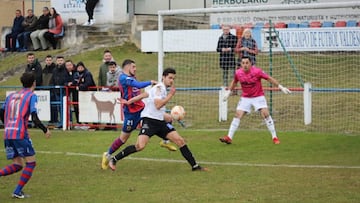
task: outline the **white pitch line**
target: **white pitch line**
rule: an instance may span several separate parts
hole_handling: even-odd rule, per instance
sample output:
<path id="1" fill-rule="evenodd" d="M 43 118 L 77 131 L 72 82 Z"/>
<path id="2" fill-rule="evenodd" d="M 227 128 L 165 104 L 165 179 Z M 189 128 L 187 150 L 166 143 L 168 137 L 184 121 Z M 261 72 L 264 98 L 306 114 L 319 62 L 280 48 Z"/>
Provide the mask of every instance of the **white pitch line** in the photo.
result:
<path id="1" fill-rule="evenodd" d="M 259 167 L 275 167 L 296 168 L 316 168 L 337 169 L 360 169 L 360 166 L 352 166 L 330 165 L 311 165 L 289 164 L 267 164 L 251 163 L 229 162 L 213 162 L 199 161 L 199 163 L 210 165 L 231 166 L 238 166 Z M 76 156 L 95 157 L 99 158 L 103 155 L 95 154 L 82 153 L 68 152 L 62 152 L 40 151 L 36 151 L 37 153 L 48 154 L 62 154 L 70 156 Z M 148 158 L 130 157 L 126 157 L 126 159 L 135 160 L 149 161 L 160 162 L 167 162 L 182 163 L 186 163 L 186 161 L 184 160 L 162 159 Z"/>

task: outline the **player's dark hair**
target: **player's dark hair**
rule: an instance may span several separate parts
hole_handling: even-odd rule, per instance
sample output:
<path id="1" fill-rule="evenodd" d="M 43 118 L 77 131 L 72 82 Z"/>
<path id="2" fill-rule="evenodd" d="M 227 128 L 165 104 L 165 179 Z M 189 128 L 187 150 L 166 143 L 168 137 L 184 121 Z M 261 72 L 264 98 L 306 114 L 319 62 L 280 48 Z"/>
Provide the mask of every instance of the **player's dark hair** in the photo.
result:
<path id="1" fill-rule="evenodd" d="M 244 56 L 240 59 L 242 60 L 245 59 L 249 59 L 251 62 L 251 58 L 248 56 Z"/>
<path id="2" fill-rule="evenodd" d="M 21 76 L 20 80 L 23 86 L 23 87 L 28 88 L 30 88 L 33 84 L 35 80 L 35 75 L 31 72 L 26 72 Z"/>
<path id="3" fill-rule="evenodd" d="M 44 58 L 52 58 L 52 55 L 48 55 Z"/>
<path id="4" fill-rule="evenodd" d="M 60 56 L 62 55 L 58 56 L 57 55 L 56 59 L 64 59 L 64 56 Z"/>
<path id="5" fill-rule="evenodd" d="M 170 68 L 166 68 L 163 72 L 162 76 L 166 76 L 165 77 L 170 74 L 176 74 L 176 70 L 174 68 L 168 67 Z"/>
<path id="6" fill-rule="evenodd" d="M 125 59 L 122 64 L 122 67 L 126 67 L 124 66 L 131 64 L 136 62 L 130 59 Z"/>
<path id="7" fill-rule="evenodd" d="M 103 53 L 105 54 L 106 53 L 110 53 L 112 52 L 108 49 L 107 49 L 106 50 L 105 49 Z"/>

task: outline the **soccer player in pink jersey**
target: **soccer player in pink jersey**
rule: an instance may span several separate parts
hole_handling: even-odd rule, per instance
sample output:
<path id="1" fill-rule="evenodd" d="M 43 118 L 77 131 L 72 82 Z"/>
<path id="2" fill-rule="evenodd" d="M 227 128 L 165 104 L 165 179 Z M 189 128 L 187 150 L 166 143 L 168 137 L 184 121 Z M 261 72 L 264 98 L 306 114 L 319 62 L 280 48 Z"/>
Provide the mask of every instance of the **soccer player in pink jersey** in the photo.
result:
<path id="1" fill-rule="evenodd" d="M 251 107 L 254 107 L 255 111 L 259 111 L 267 126 L 267 127 L 271 134 L 272 138 L 274 144 L 280 144 L 280 141 L 277 136 L 274 123 L 268 109 L 267 104 L 262 86 L 261 80 L 264 79 L 268 81 L 279 88 L 283 93 L 288 94 L 292 92 L 288 89 L 280 85 L 278 81 L 267 74 L 261 69 L 257 67 L 252 65 L 250 57 L 242 57 L 241 62 L 241 68 L 237 69 L 233 80 L 225 95 L 224 100 L 226 101 L 230 95 L 231 92 L 239 81 L 242 89 L 242 93 L 240 101 L 238 103 L 235 116 L 232 121 L 230 127 L 228 131 L 228 135 L 220 138 L 220 141 L 227 144 L 231 144 L 235 132 L 239 126 L 241 118 L 247 113 L 251 113 Z"/>
<path id="2" fill-rule="evenodd" d="M 45 133 L 47 137 L 50 137 L 51 133 L 41 122 L 38 117 L 36 107 L 37 97 L 33 92 L 36 86 L 35 77 L 33 73 L 29 72 L 25 72 L 20 79 L 24 88 L 7 96 L 5 102 L 0 110 L 0 117 L 4 125 L 5 130 L 4 143 L 8 160 L 12 159 L 13 163 L 0 169 L 0 177 L 10 175 L 23 169 L 18 184 L 13 193 L 12 197 L 21 199 L 27 197 L 22 190 L 31 177 L 36 164 L 35 157 L 35 152 L 27 128 L 30 114 L 32 117 L 32 121 Z M 25 168 L 23 168 L 23 160 L 25 160 Z"/>

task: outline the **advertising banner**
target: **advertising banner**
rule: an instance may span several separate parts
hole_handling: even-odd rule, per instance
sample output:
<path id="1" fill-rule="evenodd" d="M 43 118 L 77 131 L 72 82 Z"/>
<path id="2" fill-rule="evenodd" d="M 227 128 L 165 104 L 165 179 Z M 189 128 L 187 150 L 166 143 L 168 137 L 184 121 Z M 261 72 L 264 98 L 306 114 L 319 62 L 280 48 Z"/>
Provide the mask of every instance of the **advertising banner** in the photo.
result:
<path id="1" fill-rule="evenodd" d="M 304 28 L 300 29 L 296 28 L 292 29 L 291 28 L 283 29 L 277 29 L 280 39 L 287 51 L 360 51 L 360 28 L 356 27 L 345 27 L 343 28 Z M 275 36 L 275 33 L 273 33 L 271 38 L 267 29 L 263 29 L 261 43 L 262 41 L 262 51 L 269 51 L 270 38 L 272 39 L 273 47 L 272 51 L 283 51 L 280 43 Z"/>
<path id="2" fill-rule="evenodd" d="M 121 97 L 119 92 L 107 92 L 97 91 L 99 92 L 91 91 L 79 91 L 79 118 L 80 122 L 103 123 L 122 124 L 123 120 L 121 106 L 117 99 Z"/>

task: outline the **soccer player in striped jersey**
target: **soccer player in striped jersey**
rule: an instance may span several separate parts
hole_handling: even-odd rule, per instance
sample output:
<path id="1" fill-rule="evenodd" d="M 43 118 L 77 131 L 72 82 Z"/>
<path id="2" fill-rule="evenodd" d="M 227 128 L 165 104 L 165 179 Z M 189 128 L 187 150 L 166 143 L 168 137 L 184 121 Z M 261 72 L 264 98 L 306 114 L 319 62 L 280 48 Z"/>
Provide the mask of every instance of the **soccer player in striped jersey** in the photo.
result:
<path id="1" fill-rule="evenodd" d="M 280 85 L 278 81 L 267 74 L 259 68 L 255 66 L 253 66 L 250 57 L 244 56 L 241 60 L 241 67 L 237 69 L 232 82 L 228 89 L 224 99 L 225 101 L 229 97 L 231 92 L 239 81 L 242 91 L 241 99 L 238 103 L 235 116 L 232 121 L 227 135 L 219 138 L 222 143 L 231 144 L 234 135 L 236 131 L 240 124 L 240 119 L 247 113 L 251 113 L 251 107 L 254 107 L 255 111 L 259 111 L 267 126 L 267 127 L 271 134 L 272 138 L 274 144 L 280 144 L 280 141 L 277 136 L 274 123 L 268 109 L 267 104 L 262 86 L 261 80 L 264 79 L 276 86 L 284 93 L 287 94 L 291 93 L 291 91 L 281 85 Z"/>
<path id="2" fill-rule="evenodd" d="M 144 149 L 152 136 L 156 134 L 158 136 L 163 139 L 169 139 L 178 146 L 183 157 L 185 158 L 192 168 L 192 171 L 207 171 L 208 169 L 200 166 L 196 161 L 186 143 L 184 139 L 179 134 L 168 120 L 165 115 L 166 115 L 166 108 L 165 106 L 171 99 L 175 94 L 176 90 L 174 86 L 174 82 L 176 73 L 175 69 L 171 68 L 166 68 L 163 72 L 162 77 L 162 81 L 154 86 L 148 92 L 142 93 L 148 97 L 145 107 L 141 114 L 142 120 L 142 128 L 141 128 L 135 145 L 130 145 L 120 152 L 110 160 L 109 167 L 114 171 L 116 168 L 116 162 L 124 158 L 129 155 L 140 151 Z M 170 88 L 170 92 L 168 94 L 166 88 Z"/>
<path id="3" fill-rule="evenodd" d="M 27 128 L 30 114 L 32 117 L 32 121 L 44 132 L 47 137 L 50 137 L 51 133 L 41 122 L 38 117 L 36 107 L 37 97 L 33 92 L 36 86 L 36 83 L 34 74 L 30 72 L 25 72 L 21 77 L 21 81 L 24 88 L 9 95 L 6 99 L 0 110 L 0 117 L 4 125 L 5 131 L 4 142 L 7 158 L 8 160 L 12 159 L 13 163 L 5 167 L 0 170 L 0 176 L 6 176 L 17 172 L 23 169 L 18 184 L 13 193 L 12 197 L 21 199 L 29 196 L 23 193 L 23 188 L 32 176 L 33 171 L 36 165 L 35 152 Z M 25 168 L 23 168 L 23 160 L 25 160 Z"/>
<path id="4" fill-rule="evenodd" d="M 108 168 L 109 160 L 112 154 L 122 146 L 128 139 L 132 131 L 136 129 L 141 119 L 140 115 L 145 105 L 143 101 L 139 100 L 132 104 L 123 106 L 124 114 L 124 122 L 123 126 L 122 131 L 119 137 L 115 139 L 109 148 L 108 151 L 103 153 L 101 165 L 102 169 L 106 170 Z M 134 61 L 129 59 L 125 59 L 122 65 L 123 73 L 119 75 L 118 83 L 121 94 L 121 99 L 128 100 L 139 95 L 141 93 L 141 89 L 151 85 L 157 84 L 157 81 L 147 81 L 141 82 L 136 80 L 136 65 Z M 166 148 L 171 151 L 177 151 L 176 147 L 170 144 L 168 139 L 160 141 L 160 146 Z"/>

